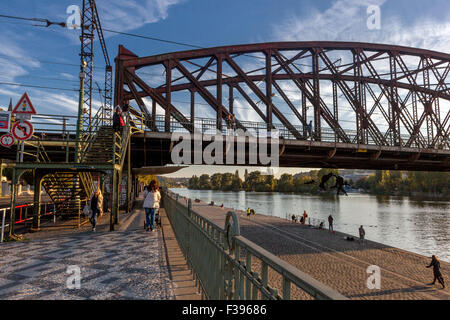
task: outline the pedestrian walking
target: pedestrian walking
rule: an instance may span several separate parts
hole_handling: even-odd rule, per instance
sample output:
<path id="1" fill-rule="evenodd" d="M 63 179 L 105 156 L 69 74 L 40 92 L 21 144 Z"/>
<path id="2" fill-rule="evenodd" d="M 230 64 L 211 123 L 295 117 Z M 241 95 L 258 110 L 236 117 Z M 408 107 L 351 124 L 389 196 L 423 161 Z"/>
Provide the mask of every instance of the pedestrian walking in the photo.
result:
<path id="1" fill-rule="evenodd" d="M 433 267 L 433 271 L 434 279 L 432 283 L 430 283 L 430 285 L 434 285 L 437 279 L 440 284 L 441 284 L 443 289 L 445 288 L 444 279 L 440 271 L 440 263 L 438 259 L 434 254 L 432 257 L 432 260 L 430 264 L 430 265 L 427 266 L 427 268 Z"/>
<path id="2" fill-rule="evenodd" d="M 250 218 L 251 214 L 251 209 L 249 208 L 247 208 L 247 217 Z"/>
<path id="3" fill-rule="evenodd" d="M 233 130 L 236 130 L 236 117 L 233 113 L 232 120 L 232 126 Z"/>
<path id="4" fill-rule="evenodd" d="M 365 240 L 365 231 L 362 225 L 361 225 L 359 229 L 359 234 L 360 242 L 364 242 Z"/>
<path id="5" fill-rule="evenodd" d="M 92 231 L 96 231 L 97 218 L 101 211 L 103 204 L 103 198 L 101 195 L 100 189 L 97 189 L 92 198 L 91 199 L 91 207 L 92 213 L 91 217 Z"/>
<path id="6" fill-rule="evenodd" d="M 160 205 L 161 195 L 158 189 L 157 181 L 152 180 L 148 188 L 144 193 L 144 202 L 143 206 L 145 210 L 146 218 L 146 230 L 154 232 L 154 228 L 155 214 L 158 209 L 159 209 Z"/>
<path id="7" fill-rule="evenodd" d="M 310 136 L 312 140 L 312 122 L 311 120 L 307 126 L 308 136 L 307 138 L 310 138 Z"/>
<path id="8" fill-rule="evenodd" d="M 333 223 L 334 219 L 331 214 L 328 216 L 329 228 L 329 230 L 333 232 L 334 231 L 333 227 Z"/>
<path id="9" fill-rule="evenodd" d="M 227 124 L 227 128 L 230 129 L 232 128 L 232 119 L 230 114 L 227 115 L 227 121 L 226 119 Z"/>

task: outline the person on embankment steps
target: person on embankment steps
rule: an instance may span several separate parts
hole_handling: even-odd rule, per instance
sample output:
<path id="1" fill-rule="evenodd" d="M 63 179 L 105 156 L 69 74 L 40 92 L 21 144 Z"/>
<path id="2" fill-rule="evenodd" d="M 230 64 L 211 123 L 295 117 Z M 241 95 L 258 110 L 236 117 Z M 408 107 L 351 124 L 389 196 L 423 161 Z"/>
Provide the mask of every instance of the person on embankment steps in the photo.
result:
<path id="1" fill-rule="evenodd" d="M 426 267 L 428 268 L 433 267 L 433 271 L 434 279 L 432 283 L 430 283 L 430 285 L 434 285 L 437 279 L 441 285 L 442 285 L 443 290 L 445 288 L 444 279 L 440 271 L 440 263 L 438 259 L 434 254 L 432 257 L 432 259 L 431 264 Z"/>

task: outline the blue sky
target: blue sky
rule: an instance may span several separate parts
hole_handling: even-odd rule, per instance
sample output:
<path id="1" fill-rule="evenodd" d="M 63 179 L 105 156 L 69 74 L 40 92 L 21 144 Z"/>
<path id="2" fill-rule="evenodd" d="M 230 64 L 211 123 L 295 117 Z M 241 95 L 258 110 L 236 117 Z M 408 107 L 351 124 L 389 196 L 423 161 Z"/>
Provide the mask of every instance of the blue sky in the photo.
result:
<path id="1" fill-rule="evenodd" d="M 396 44 L 450 52 L 450 2 L 446 0 L 340 0 L 333 1 L 293 0 L 135 0 L 128 1 L 115 0 L 96 0 L 104 28 L 128 32 L 193 44 L 206 47 L 257 42 L 317 40 L 358 41 Z M 26 89 L 38 112 L 49 114 L 76 114 L 78 94 L 70 89 L 77 90 L 79 67 L 46 63 L 53 62 L 79 65 L 79 31 L 65 29 L 55 26 L 48 28 L 31 27 L 29 22 L 0 19 L 0 82 L 5 82 L 47 86 L 68 89 L 67 91 L 37 89 L 11 86 L 0 84 L 0 108 L 7 107 L 12 97 L 14 105 Z M 81 5 L 81 1 L 18 0 L 0 2 L 0 14 L 27 17 L 46 18 L 53 21 L 67 21 L 66 8 L 70 5 Z M 116 56 L 118 44 L 122 44 L 141 56 L 188 49 L 184 47 L 105 33 L 111 61 Z M 382 21 L 381 30 L 368 30 L 366 26 L 366 8 L 370 5 L 380 5 Z M 95 79 L 102 85 L 104 61 L 99 46 L 96 42 Z M 99 103 L 98 94 L 94 94 L 95 103 Z"/>

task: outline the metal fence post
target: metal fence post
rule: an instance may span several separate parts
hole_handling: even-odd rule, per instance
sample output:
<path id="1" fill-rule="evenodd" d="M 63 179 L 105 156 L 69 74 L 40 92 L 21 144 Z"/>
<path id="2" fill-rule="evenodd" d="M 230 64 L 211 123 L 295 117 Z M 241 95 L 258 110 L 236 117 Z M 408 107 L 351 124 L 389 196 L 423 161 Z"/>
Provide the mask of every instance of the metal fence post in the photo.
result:
<path id="1" fill-rule="evenodd" d="M 4 233 L 5 221 L 6 213 L 6 209 L 1 210 L 3 211 L 2 221 L 1 232 L 1 240 L 0 242 L 3 242 L 4 238 Z"/>

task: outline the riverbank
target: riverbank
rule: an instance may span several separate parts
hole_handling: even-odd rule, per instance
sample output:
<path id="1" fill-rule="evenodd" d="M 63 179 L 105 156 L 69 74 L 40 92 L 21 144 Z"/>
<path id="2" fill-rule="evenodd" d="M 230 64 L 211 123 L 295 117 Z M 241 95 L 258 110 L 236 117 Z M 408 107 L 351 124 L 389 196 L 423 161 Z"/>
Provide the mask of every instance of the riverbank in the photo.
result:
<path id="1" fill-rule="evenodd" d="M 193 199 L 197 198 L 209 203 L 213 200 L 219 207 L 222 203 L 227 207 L 245 211 L 249 207 L 260 213 L 285 219 L 293 214 L 300 215 L 306 210 L 310 218 L 319 219 L 326 222 L 330 213 L 334 218 L 335 229 L 354 236 L 358 236 L 358 229 L 362 224 L 366 231 L 366 237 L 372 240 L 426 256 L 437 255 L 441 260 L 450 261 L 450 235 L 448 231 L 450 227 L 450 202 L 441 201 L 419 200 L 412 198 L 404 197 L 375 196 L 364 194 L 352 193 L 347 196 L 323 196 L 271 193 L 246 192 L 199 191 L 183 189 L 170 189 L 174 192 Z"/>
<path id="2" fill-rule="evenodd" d="M 428 257 L 373 241 L 368 240 L 364 243 L 344 240 L 350 235 L 340 232 L 333 233 L 326 230 L 320 230 L 288 221 L 278 217 L 260 214 L 260 212 L 248 219 L 244 211 L 225 207 L 210 206 L 206 201 L 197 202 L 193 201 L 193 211 L 207 218 L 219 226 L 224 228 L 225 216 L 228 211 L 233 210 L 238 212 L 241 234 L 245 237 L 323 283 L 338 291 L 351 299 L 358 299 L 368 300 L 372 299 L 445 300 L 450 300 L 450 292 L 448 288 L 441 290 L 439 285 L 431 286 L 426 284 L 432 282 L 432 270 L 424 268 L 431 261 Z M 373 265 L 379 266 L 381 273 L 381 288 L 377 290 L 367 289 L 367 268 Z M 450 263 L 441 260 L 441 270 L 447 283 L 450 275 Z"/>
<path id="3" fill-rule="evenodd" d="M 366 190 L 363 191 L 355 189 L 346 189 L 347 193 L 365 194 L 374 196 L 389 197 L 410 197 L 418 200 L 427 201 L 450 201 L 450 195 L 441 193 L 431 193 L 411 192 L 413 193 L 397 192 L 385 193 L 373 192 Z M 292 194 L 297 195 L 318 196 L 331 197 L 336 196 L 336 192 L 333 188 L 333 190 L 312 192 L 288 192 L 272 191 L 269 193 Z M 180 188 L 176 189 L 185 189 L 195 191 L 210 191 L 233 192 L 250 192 L 245 190 L 227 190 L 205 189 L 198 189 Z M 257 193 L 266 193 L 269 191 L 250 191 Z M 343 195 L 341 192 L 341 196 Z"/>

